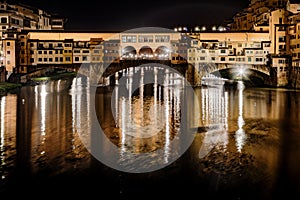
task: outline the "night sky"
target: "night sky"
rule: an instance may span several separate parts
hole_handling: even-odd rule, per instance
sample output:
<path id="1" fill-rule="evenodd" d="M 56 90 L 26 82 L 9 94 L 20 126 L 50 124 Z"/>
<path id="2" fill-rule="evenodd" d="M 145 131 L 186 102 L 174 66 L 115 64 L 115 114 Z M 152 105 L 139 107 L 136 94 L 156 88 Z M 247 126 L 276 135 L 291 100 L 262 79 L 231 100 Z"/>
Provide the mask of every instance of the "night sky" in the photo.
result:
<path id="1" fill-rule="evenodd" d="M 249 0 L 211 0 L 203 1 L 190 0 L 174 1 L 168 0 L 128 1 L 120 3 L 112 0 L 105 1 L 101 0 L 86 0 L 78 2 L 74 1 L 56 0 L 51 0 L 47 1 L 43 0 L 33 0 L 11 1 L 7 0 L 8 3 L 18 2 L 39 8 L 47 11 L 51 13 L 56 13 L 67 18 L 66 30 L 86 30 L 109 31 L 122 31 L 134 28 L 145 27 L 152 27 L 173 28 L 177 26 L 182 26 L 193 27 L 197 25 L 219 25 L 226 19 L 231 19 L 234 14 L 244 8 L 249 4 Z"/>

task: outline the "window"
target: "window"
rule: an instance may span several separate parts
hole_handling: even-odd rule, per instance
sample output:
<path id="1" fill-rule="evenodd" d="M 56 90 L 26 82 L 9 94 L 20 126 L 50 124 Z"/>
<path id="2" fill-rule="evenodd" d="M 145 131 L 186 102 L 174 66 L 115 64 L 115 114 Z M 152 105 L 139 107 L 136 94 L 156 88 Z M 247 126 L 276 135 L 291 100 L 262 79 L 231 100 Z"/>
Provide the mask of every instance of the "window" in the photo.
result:
<path id="1" fill-rule="evenodd" d="M 52 25 L 58 26 L 62 26 L 63 24 L 63 22 L 59 21 L 52 21 Z"/>
<path id="2" fill-rule="evenodd" d="M 283 59 L 281 59 L 277 62 L 280 64 L 288 64 L 287 60 Z"/>
<path id="3" fill-rule="evenodd" d="M 57 47 L 58 45 L 58 47 L 62 47 L 62 43 L 58 43 Z"/>
<path id="4" fill-rule="evenodd" d="M 255 61 L 258 62 L 262 62 L 263 60 L 263 58 L 256 58 Z"/>
<path id="5" fill-rule="evenodd" d="M 10 51 L 7 51 L 7 55 L 10 55 Z"/>
<path id="6" fill-rule="evenodd" d="M 30 50 L 30 54 L 34 54 L 34 51 Z"/>
<path id="7" fill-rule="evenodd" d="M 137 41 L 137 37 L 133 35 L 129 35 L 125 36 L 122 36 L 122 42 L 125 43 L 136 43 Z"/>
<path id="8" fill-rule="evenodd" d="M 55 62 L 58 62 L 59 60 L 59 58 L 57 57 L 55 57 Z"/>
<path id="9" fill-rule="evenodd" d="M 23 42 L 21 42 L 21 46 L 25 46 L 25 43 Z"/>
<path id="10" fill-rule="evenodd" d="M 40 48 L 43 48 L 43 44 L 38 44 L 39 49 Z"/>
<path id="11" fill-rule="evenodd" d="M 225 61 L 227 59 L 225 57 L 221 57 L 220 60 L 221 61 Z"/>
<path id="12" fill-rule="evenodd" d="M 53 58 L 49 58 L 49 62 L 53 62 Z"/>
<path id="13" fill-rule="evenodd" d="M 47 62 L 49 60 L 46 58 L 44 58 L 44 62 Z"/>
<path id="14" fill-rule="evenodd" d="M 30 63 L 34 63 L 34 58 L 30 58 Z"/>
<path id="15" fill-rule="evenodd" d="M 146 43 L 151 42 L 152 44 L 153 40 L 153 36 L 139 36 L 139 42 L 142 43 Z"/>
<path id="16" fill-rule="evenodd" d="M 34 43 L 30 43 L 30 47 L 34 47 Z"/>
<path id="17" fill-rule="evenodd" d="M 60 57 L 60 62 L 63 62 L 63 57 Z"/>
<path id="18" fill-rule="evenodd" d="M 279 42 L 285 42 L 286 41 L 286 37 L 284 36 L 280 36 L 279 38 Z"/>
<path id="19" fill-rule="evenodd" d="M 80 60 L 79 57 L 75 57 L 75 61 L 78 62 Z"/>
<path id="20" fill-rule="evenodd" d="M 83 50 L 83 53 L 89 53 L 89 50 Z"/>
<path id="21" fill-rule="evenodd" d="M 42 62 L 42 58 L 38 58 L 38 61 L 41 62 Z"/>
<path id="22" fill-rule="evenodd" d="M 74 50 L 74 53 L 80 53 L 80 50 Z"/>
<path id="23" fill-rule="evenodd" d="M 165 43 L 170 41 L 170 36 L 166 35 L 157 35 L 159 36 L 155 36 L 155 42 L 160 43 Z"/>
<path id="24" fill-rule="evenodd" d="M 6 24 L 8 21 L 6 17 L 1 17 L 1 23 Z"/>
<path id="25" fill-rule="evenodd" d="M 23 50 L 22 49 L 21 54 L 25 54 L 25 51 Z"/>
<path id="26" fill-rule="evenodd" d="M 252 58 L 250 57 L 248 57 L 248 62 L 252 62 Z"/>
<path id="27" fill-rule="evenodd" d="M 53 54 L 53 51 L 49 51 L 49 54 Z"/>
<path id="28" fill-rule="evenodd" d="M 10 46 L 10 42 L 7 42 L 7 46 Z"/>
<path id="29" fill-rule="evenodd" d="M 223 49 L 220 51 L 222 54 L 226 53 L 226 51 L 227 50 Z"/>
<path id="30" fill-rule="evenodd" d="M 44 54 L 47 54 L 47 51 L 44 51 Z"/>
<path id="31" fill-rule="evenodd" d="M 66 47 L 70 47 L 73 46 L 69 43 L 65 43 L 64 46 Z"/>
<path id="32" fill-rule="evenodd" d="M 71 57 L 65 57 L 65 61 L 68 62 L 70 62 L 71 61 Z"/>
<path id="33" fill-rule="evenodd" d="M 51 42 L 49 45 L 49 48 L 53 48 L 53 44 Z"/>
<path id="34" fill-rule="evenodd" d="M 25 63 L 25 59 L 23 57 L 21 60 L 21 63 Z"/>
<path id="35" fill-rule="evenodd" d="M 38 54 L 42 54 L 42 51 L 38 51 Z"/>

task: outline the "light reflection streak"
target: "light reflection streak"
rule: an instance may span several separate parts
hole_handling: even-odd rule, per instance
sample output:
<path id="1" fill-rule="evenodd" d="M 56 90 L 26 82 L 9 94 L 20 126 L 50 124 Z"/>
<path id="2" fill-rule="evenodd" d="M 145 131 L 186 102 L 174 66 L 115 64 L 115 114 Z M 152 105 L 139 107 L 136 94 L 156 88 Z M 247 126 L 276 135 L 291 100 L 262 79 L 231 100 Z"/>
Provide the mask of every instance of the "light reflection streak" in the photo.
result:
<path id="1" fill-rule="evenodd" d="M 75 119 L 76 113 L 75 115 L 76 111 L 76 86 L 78 78 L 74 78 L 72 82 L 71 93 L 70 91 L 72 98 L 71 97 L 72 105 L 72 128 L 73 136 L 76 132 L 76 125 L 75 127 L 76 121 L 76 117 Z M 74 149 L 74 145 L 73 143 L 73 147 Z"/>
<path id="2" fill-rule="evenodd" d="M 144 127 L 145 123 L 143 122 L 145 122 L 144 115 L 144 70 L 145 69 L 141 68 L 141 72 L 139 90 L 140 90 L 139 93 L 140 97 L 139 95 L 140 111 L 140 124 L 137 125 L 143 127 Z M 139 133 L 138 136 L 139 137 L 144 133 Z"/>
<path id="3" fill-rule="evenodd" d="M 236 132 L 235 138 L 236 140 L 236 144 L 238 152 L 241 152 L 243 147 L 245 143 L 245 141 L 247 137 L 243 128 L 245 122 L 243 118 L 243 91 L 245 87 L 243 83 L 244 82 L 239 81 L 238 84 L 238 94 L 239 94 L 238 98 L 239 108 L 238 125 L 238 129 Z"/>
<path id="4" fill-rule="evenodd" d="M 170 116 L 170 107 L 169 109 L 170 104 L 169 89 L 167 85 L 164 88 L 164 95 L 165 117 L 166 115 L 165 122 L 166 123 L 165 126 L 166 127 L 165 134 L 165 142 L 164 155 L 164 159 L 167 164 L 168 160 L 169 151 L 170 139 L 170 124 L 169 120 Z M 167 76 L 166 81 L 168 84 L 168 78 Z"/>
<path id="5" fill-rule="evenodd" d="M 180 120 L 181 88 L 181 83 L 171 81 L 170 79 L 176 75 L 170 75 L 170 71 L 165 71 L 165 76 L 161 84 L 158 84 L 158 72 L 159 68 L 149 68 L 137 69 L 128 69 L 128 75 L 124 74 L 122 78 L 126 78 L 126 87 L 128 90 L 128 97 L 121 96 L 117 93 L 114 100 L 118 102 L 119 111 L 118 115 L 114 114 L 117 118 L 118 123 L 120 127 L 115 127 L 120 129 L 120 138 L 119 142 L 120 148 L 119 154 L 122 161 L 125 161 L 131 157 L 131 153 L 137 153 L 143 151 L 144 147 L 148 147 L 146 151 L 154 149 L 163 150 L 163 160 L 158 162 L 168 163 L 170 158 L 171 152 L 170 148 L 172 136 L 180 131 Z M 150 99 L 144 94 L 146 91 L 144 79 L 146 72 L 150 71 L 153 70 L 152 76 L 154 81 L 152 90 L 153 94 Z M 132 97 L 133 79 L 134 70 L 139 76 L 139 96 Z M 174 87 L 169 84 L 178 84 L 178 87 Z M 150 116 L 143 116 L 147 114 Z M 117 89 L 116 92 L 120 92 Z"/>
<path id="6" fill-rule="evenodd" d="M 59 79 L 57 83 L 57 91 L 60 92 L 60 86 L 61 80 Z"/>
<path id="7" fill-rule="evenodd" d="M 4 141 L 5 133 L 5 108 L 6 102 L 6 98 L 5 96 L 1 98 L 1 128 L 0 126 L 1 130 L 1 139 L 0 150 L 2 163 L 3 165 L 5 164 L 4 155 L 5 139 Z"/>
<path id="8" fill-rule="evenodd" d="M 47 94 L 46 89 L 46 85 L 44 84 L 42 85 L 41 86 L 40 96 L 41 98 L 41 135 L 44 136 L 46 135 L 46 107 L 46 98 Z"/>
<path id="9" fill-rule="evenodd" d="M 79 147 L 77 143 L 77 138 L 76 134 L 80 134 L 82 137 L 80 138 L 85 145 L 89 147 L 90 147 L 89 132 L 91 129 L 91 113 L 90 108 L 91 110 L 90 103 L 90 83 L 91 85 L 89 78 L 85 77 L 78 77 L 73 80 L 71 91 L 72 101 L 72 131 L 73 135 L 72 142 L 72 148 L 73 150 L 76 154 L 79 153 L 74 151 Z"/>
<path id="10" fill-rule="evenodd" d="M 118 121 L 119 117 L 119 100 L 118 102 L 119 96 L 119 88 L 117 85 L 115 88 L 116 93 L 115 94 L 115 100 L 114 98 L 115 106 L 114 104 L 115 110 L 115 115 L 116 113 L 115 118 L 116 127 L 119 127 L 119 119 Z"/>
<path id="11" fill-rule="evenodd" d="M 82 93 L 78 93 L 76 96 L 76 103 L 77 107 L 76 105 L 77 110 L 76 111 L 76 116 L 75 114 L 76 118 L 75 118 L 76 120 L 76 125 L 77 129 L 80 129 L 81 125 L 81 114 L 82 98 Z M 77 84 L 80 86 L 82 86 L 82 78 L 80 78 L 77 80 Z"/>
<path id="12" fill-rule="evenodd" d="M 35 86 L 34 90 L 35 98 L 35 106 L 37 110 L 38 107 L 38 103 L 39 95 L 38 86 Z"/>
<path id="13" fill-rule="evenodd" d="M 200 148 L 199 155 L 200 160 L 207 155 L 214 147 L 219 147 L 225 151 L 227 147 L 228 141 L 228 93 L 224 93 L 223 88 L 209 88 L 205 89 L 202 89 L 202 116 L 203 114 L 202 121 L 202 125 L 209 128 L 204 137 L 203 142 Z"/>

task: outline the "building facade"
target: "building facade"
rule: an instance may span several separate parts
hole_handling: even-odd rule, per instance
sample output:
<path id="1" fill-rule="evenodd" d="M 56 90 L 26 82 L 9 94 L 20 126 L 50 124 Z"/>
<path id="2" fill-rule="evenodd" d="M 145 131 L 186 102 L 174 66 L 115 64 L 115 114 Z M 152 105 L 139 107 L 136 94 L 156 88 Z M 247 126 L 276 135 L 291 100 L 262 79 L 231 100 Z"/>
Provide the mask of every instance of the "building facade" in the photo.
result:
<path id="1" fill-rule="evenodd" d="M 25 5 L 21 4 L 9 4 L 5 2 L 0 2 L 0 54 L 1 66 L 5 66 L 7 70 L 9 76 L 12 71 L 12 69 L 16 67 L 16 63 L 10 57 L 17 57 L 20 55 L 16 55 L 10 50 L 14 47 L 12 46 L 17 44 L 15 39 L 18 39 L 14 32 L 19 32 L 22 30 L 64 30 L 66 19 L 62 17 L 57 15 L 53 15 L 43 10 Z M 27 50 L 22 45 L 20 52 L 23 53 Z"/>
<path id="2" fill-rule="evenodd" d="M 170 60 L 173 64 L 190 63 L 200 70 L 204 63 L 210 63 L 220 69 L 227 67 L 242 67 L 257 70 L 272 77 L 276 86 L 287 86 L 292 82 L 300 84 L 298 76 L 300 69 L 300 4 L 294 4 L 289 1 L 261 0 L 252 0 L 249 7 L 236 15 L 230 31 L 220 30 L 209 31 L 201 29 L 195 32 L 151 31 L 107 32 L 72 32 L 63 30 L 63 24 L 43 13 L 44 19 L 30 22 L 32 30 L 24 28 L 24 21 L 18 22 L 18 26 L 3 31 L 3 47 L 1 61 L 8 73 L 18 73 L 25 74 L 44 67 L 59 66 L 77 67 L 84 63 L 101 63 L 106 64 L 119 62 L 123 60 L 148 59 Z M 11 22 L 15 15 L 10 13 L 6 20 Z M 22 11 L 28 15 L 32 14 L 26 9 Z M 16 5 L 14 8 L 19 9 Z M 14 21 L 16 24 L 17 17 Z"/>

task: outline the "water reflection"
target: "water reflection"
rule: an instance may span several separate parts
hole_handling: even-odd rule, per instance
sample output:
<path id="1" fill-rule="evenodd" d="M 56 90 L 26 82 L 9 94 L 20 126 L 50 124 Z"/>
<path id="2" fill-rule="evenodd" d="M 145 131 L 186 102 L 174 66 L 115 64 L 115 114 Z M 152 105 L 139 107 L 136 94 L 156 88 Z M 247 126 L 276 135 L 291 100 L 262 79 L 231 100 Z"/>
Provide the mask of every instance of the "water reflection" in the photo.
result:
<path id="1" fill-rule="evenodd" d="M 168 163 L 171 154 L 178 151 L 171 148 L 171 142 L 180 132 L 181 112 L 182 100 L 184 94 L 181 79 L 173 72 L 167 70 L 163 73 L 165 76 L 163 80 L 158 79 L 162 69 L 155 67 L 139 67 L 141 68 L 130 69 L 123 71 L 122 78 L 118 81 L 118 85 L 114 89 L 112 96 L 112 114 L 114 118 L 115 124 L 111 123 L 110 128 L 101 116 L 107 116 L 107 113 L 110 113 L 108 107 L 101 111 L 102 106 L 97 106 L 98 117 L 102 128 L 104 129 L 107 136 L 113 143 L 119 147 L 120 162 L 129 163 L 137 154 L 146 153 L 156 154 L 154 152 L 161 149 L 164 153 L 163 160 L 158 160 L 154 162 L 161 162 Z M 96 95 L 96 103 L 106 101 L 101 93 Z"/>
<path id="2" fill-rule="evenodd" d="M 207 131 L 203 134 L 205 135 L 199 153 L 199 157 L 200 159 L 206 156 L 215 147 L 222 148 L 225 152 L 228 141 L 228 92 L 224 91 L 224 87 L 210 87 L 201 89 L 202 115 L 202 121 L 199 125 L 202 127 L 207 127 Z"/>
<path id="3" fill-rule="evenodd" d="M 0 137 L 0 176 L 0 180 L 2 179 L 6 179 L 6 178 L 10 173 L 14 165 L 14 161 L 16 154 L 16 111 L 17 106 L 16 103 L 16 99 L 17 99 L 16 95 L 14 95 L 8 94 L 10 95 L 1 97 L 0 102 Z"/>
<path id="4" fill-rule="evenodd" d="M 4 149 L 6 144 L 5 143 L 4 136 L 5 138 L 5 109 L 6 101 L 6 97 L 2 97 L 1 100 L 1 128 L 0 126 L 1 130 L 0 129 L 1 136 L 0 134 L 1 139 L 0 148 L 0 152 L 1 166 L 4 166 L 6 164 L 5 161 L 4 152 L 5 154 Z M 4 176 L 3 174 L 1 178 L 3 179 L 5 178 L 5 174 Z"/>
<path id="5" fill-rule="evenodd" d="M 236 132 L 235 139 L 236 137 L 236 144 L 238 152 L 241 152 L 246 140 L 247 136 L 244 131 L 243 127 L 245 124 L 245 122 L 243 116 L 243 108 L 244 110 L 243 104 L 244 100 L 243 97 L 243 92 L 245 88 L 244 83 L 240 81 L 239 81 L 237 86 L 238 94 L 238 114 L 239 112 L 238 119 L 238 129 Z"/>
<path id="6" fill-rule="evenodd" d="M 73 79 L 71 90 L 62 91 L 63 81 L 44 85 L 23 87 L 19 94 L 11 94 L 0 99 L 0 163 L 1 187 L 17 167 L 19 175 L 28 175 L 14 177 L 18 182 L 25 177 L 35 176 L 40 177 L 58 177 L 66 175 L 73 178 L 79 174 L 83 176 L 90 174 L 100 173 L 102 177 L 107 175 L 105 170 L 100 167 L 91 165 L 91 156 L 83 144 L 92 142 L 90 140 L 83 141 L 78 135 L 89 135 L 92 129 L 91 110 L 96 110 L 98 119 L 110 143 L 114 144 L 118 149 L 120 162 L 129 168 L 132 160 L 140 153 L 152 153 L 159 149 L 163 152 L 163 157 L 159 159 L 153 159 L 153 163 L 144 163 L 142 158 L 141 165 L 152 165 L 156 162 L 161 163 L 167 163 L 172 159 L 172 155 L 178 153 L 176 147 L 180 146 L 180 141 L 177 137 L 182 130 L 180 123 L 182 116 L 181 104 L 185 103 L 190 104 L 194 103 L 193 98 L 185 102 L 181 99 L 185 94 L 184 83 L 174 74 L 168 75 L 163 85 L 159 83 L 158 71 L 145 68 L 142 72 L 135 69 L 128 70 L 123 75 L 126 84 L 122 86 L 122 80 L 113 92 L 107 88 L 97 91 L 95 98 L 95 106 L 90 105 L 91 98 L 89 81 L 83 77 Z M 192 147 L 196 152 L 188 152 L 188 156 L 173 165 L 174 176 L 180 173 L 194 181 L 205 181 L 201 175 L 205 173 L 209 180 L 203 184 L 210 188 L 214 192 L 221 188 L 220 182 L 224 180 L 226 188 L 231 187 L 235 194 L 245 187 L 249 192 L 255 193 L 254 186 L 259 184 L 267 194 L 272 194 L 278 171 L 281 170 L 284 183 L 291 185 L 294 191 L 299 191 L 299 164 L 296 160 L 300 155 L 296 147 L 300 145 L 299 134 L 300 130 L 299 123 L 300 119 L 299 110 L 300 92 L 290 92 L 285 90 L 245 88 L 241 82 L 237 88 L 226 90 L 219 88 L 195 88 L 196 97 L 200 103 L 196 110 L 188 110 L 187 115 L 196 116 L 188 122 L 199 129 Z M 133 71 L 142 74 L 152 74 L 154 84 L 147 84 L 147 75 L 137 83 L 133 79 Z M 111 148 L 106 141 L 100 141 L 100 147 L 104 151 L 109 153 Z M 181 163 L 189 167 L 189 173 L 181 169 Z M 166 171 L 157 171 L 158 176 L 164 176 Z M 232 184 L 234 180 L 239 180 L 241 184 Z M 140 175 L 143 181 L 135 183 L 143 183 L 145 176 Z M 18 191 L 13 184 L 12 191 Z M 118 182 L 119 174 L 114 177 Z M 203 168 L 199 167 L 198 163 L 203 164 Z M 283 128 L 290 127 L 288 132 Z M 29 170 L 19 170 L 27 167 Z M 280 154 L 282 161 L 278 161 Z M 192 184 L 188 180 L 185 184 Z M 119 183 L 111 186 L 115 188 Z M 126 183 L 127 188 L 131 185 Z"/>

